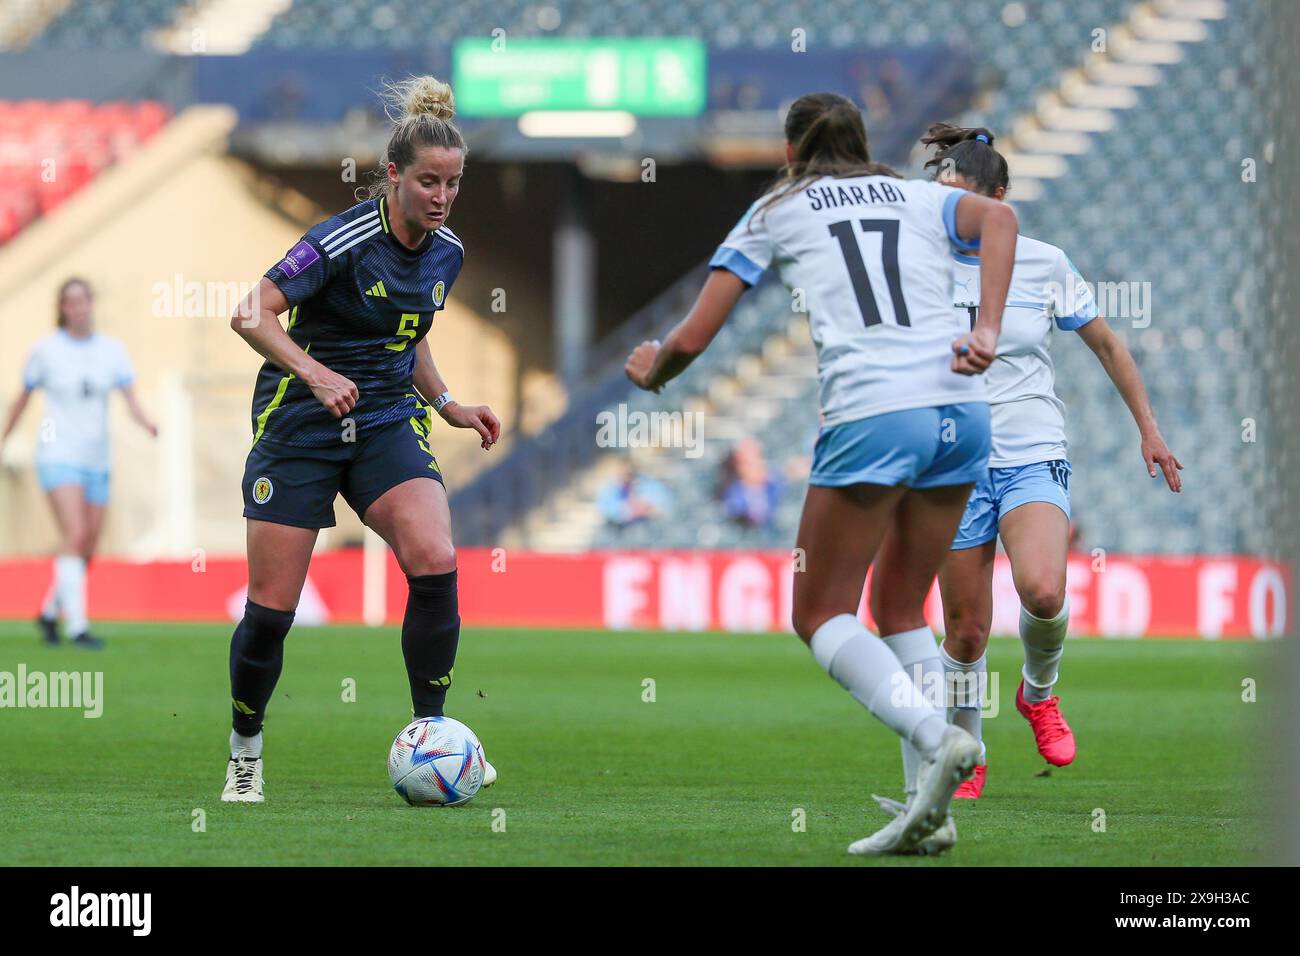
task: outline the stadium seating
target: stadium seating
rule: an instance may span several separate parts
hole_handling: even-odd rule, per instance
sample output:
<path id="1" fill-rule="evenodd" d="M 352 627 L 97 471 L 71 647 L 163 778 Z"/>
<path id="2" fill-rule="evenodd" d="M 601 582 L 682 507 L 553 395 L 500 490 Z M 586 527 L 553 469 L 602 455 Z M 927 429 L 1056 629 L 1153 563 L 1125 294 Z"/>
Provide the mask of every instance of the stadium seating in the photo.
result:
<path id="1" fill-rule="evenodd" d="M 31 100 L 15 101 L 0 100 L 0 243 L 4 243 L 35 218 L 53 210 L 105 168 L 126 157 L 156 133 L 169 119 L 169 109 L 155 102 L 93 104 L 84 100 L 44 101 Z"/>
<path id="2" fill-rule="evenodd" d="M 31 41 L 31 47 L 88 48 L 139 47 L 149 46 L 152 32 L 169 24 L 187 4 L 186 0 L 74 0 Z"/>
<path id="3" fill-rule="evenodd" d="M 509 37 L 701 35 L 714 48 L 770 48 L 790 43 L 792 30 L 804 29 L 809 49 L 893 44 L 960 43 L 983 53 L 987 63 L 1023 91 L 1034 90 L 1043 77 L 1078 59 L 1093 30 L 1123 18 L 1134 0 L 1037 0 L 1008 3 L 999 8 L 963 0 L 936 0 L 923 4 L 902 4 L 888 0 L 826 0 L 797 9 L 786 0 L 725 0 L 707 5 L 691 4 L 650 5 L 637 0 L 556 0 L 552 4 L 520 0 L 471 0 L 453 5 L 435 6 L 415 0 L 379 0 L 342 4 L 327 0 L 296 0 L 262 36 L 262 45 L 285 47 L 412 47 L 446 43 L 461 36 L 483 36 L 500 27 Z M 78 0 L 65 8 L 33 42 L 38 46 L 79 47 L 137 46 L 147 44 L 150 32 L 175 20 L 186 0 Z"/>
<path id="4" fill-rule="evenodd" d="M 794 29 L 804 30 L 807 50 L 941 42 L 969 49 L 980 69 L 983 86 L 1002 90 L 989 120 L 997 121 L 1028 106 L 1035 91 L 1065 67 L 1077 64 L 1088 48 L 1092 30 L 1125 18 L 1134 0 L 1040 0 L 1006 3 L 999 17 L 988 5 L 958 0 L 933 0 L 920 4 L 904 4 L 889 0 L 824 0 L 795 11 L 786 0 L 724 0 L 709 4 L 647 4 L 637 0 L 567 0 L 550 4 L 516 0 L 478 0 L 447 6 L 432 6 L 419 0 L 382 0 L 365 4 L 340 4 L 327 0 L 298 0 L 264 33 L 258 45 L 277 47 L 404 47 L 445 44 L 463 36 L 484 36 L 499 28 L 509 37 L 698 35 L 715 48 L 771 48 L 791 44 Z"/>
<path id="5" fill-rule="evenodd" d="M 1115 129 L 1093 137 L 1090 152 L 1070 158 L 1068 175 L 1047 181 L 1040 201 L 1020 205 L 1022 232 L 1064 247 L 1087 280 L 1103 283 L 1149 283 L 1149 319 L 1117 315 L 1110 322 L 1130 346 L 1142 370 L 1165 437 L 1186 466 L 1184 494 L 1175 497 L 1143 473 L 1135 427 L 1098 362 L 1084 344 L 1061 334 L 1054 344 L 1058 393 L 1066 403 L 1075 513 L 1085 546 L 1132 553 L 1269 553 L 1270 526 L 1278 466 L 1247 428 L 1269 407 L 1267 390 L 1282 361 L 1268 351 L 1272 327 L 1285 319 L 1268 305 L 1261 275 L 1285 266 L 1271 237 L 1284 212 L 1268 203 L 1264 189 L 1242 181 L 1242 158 L 1255 157 L 1261 182 L 1267 175 L 1266 98 L 1283 95 L 1247 64 L 1261 63 L 1263 13 L 1236 7 L 1226 20 L 1211 23 L 1208 41 L 1184 46 L 1182 61 L 1165 69 L 1165 82 L 1139 92 L 1137 107 L 1116 113 Z M 704 457 L 687 460 L 678 450 L 633 455 L 638 467 L 666 484 L 675 500 L 671 518 L 619 529 L 590 521 L 591 535 L 579 547 L 789 546 L 794 539 L 803 484 L 789 480 L 774 524 L 767 530 L 742 529 L 727 522 L 713 496 L 714 480 L 734 438 L 747 433 L 760 439 L 774 471 L 789 457 L 809 454 L 817 431 L 815 392 L 804 317 L 793 313 L 787 292 L 770 278 L 744 300 L 711 348 L 673 388 L 671 400 L 626 388 L 607 399 L 606 408 L 625 401 L 630 410 L 708 408 Z M 1169 206 L 1160 187 L 1164 177 L 1203 183 L 1200 206 Z M 517 525 L 529 543 L 548 543 L 545 514 Z M 574 477 L 566 488 L 556 478 L 558 496 L 591 490 Z"/>
<path id="6" fill-rule="evenodd" d="M 1267 459 L 1266 443 L 1243 440 L 1250 419 L 1262 430 L 1270 377 L 1281 365 L 1266 343 L 1283 310 L 1267 300 L 1260 276 L 1285 267 L 1269 234 L 1283 212 L 1241 178 L 1241 159 L 1251 157 L 1268 176 L 1266 103 L 1283 93 L 1263 80 L 1264 12 L 1251 4 L 1232 4 L 1227 19 L 1209 22 L 1210 39 L 1182 45 L 1182 61 L 1161 68 L 1165 81 L 1137 91 L 1137 106 L 1114 112 L 1115 128 L 1089 137 L 1089 151 L 1066 158 L 1067 175 L 1042 181 L 1038 200 L 1020 205 L 1023 232 L 1062 246 L 1091 282 L 1150 283 L 1151 324 L 1121 316 L 1112 322 L 1135 352 L 1169 443 L 1187 464 L 1185 495 L 1156 494 L 1140 471 L 1135 434 L 1100 365 L 1082 344 L 1062 337 L 1055 349 L 1059 393 L 1067 404 L 1076 509 L 1086 544 L 1134 552 L 1259 552 L 1269 547 L 1269 498 L 1279 463 Z M 803 28 L 809 49 L 948 42 L 971 50 L 985 95 L 964 121 L 984 123 L 1002 135 L 1088 53 L 1095 34 L 1129 18 L 1134 0 L 1041 0 L 990 5 L 951 0 L 906 5 L 886 0 L 824 0 L 793 13 L 790 3 L 762 0 L 656 6 L 633 0 L 497 0 L 432 7 L 417 0 L 375 0 L 353 4 L 298 0 L 258 40 L 262 48 L 432 47 L 502 28 L 508 37 L 700 35 L 714 48 L 779 48 Z M 711 494 L 714 478 L 734 439 L 748 433 L 760 438 L 774 469 L 810 451 L 817 426 L 805 321 L 779 286 L 770 281 L 748 296 L 711 350 L 673 391 L 672 407 L 708 410 L 704 458 L 659 453 L 637 461 L 671 488 L 674 520 L 617 530 L 594 523 L 584 546 L 790 544 L 803 487 L 791 479 L 773 527 L 751 531 L 727 524 Z M 594 412 L 626 403 L 630 411 L 664 409 L 665 398 L 638 393 L 619 381 L 618 340 L 588 388 L 572 396 L 569 413 L 457 495 L 458 533 L 465 544 L 491 543 L 504 531 L 545 536 L 547 515 L 623 455 L 591 447 Z M 54 190 L 0 187 L 0 242 L 102 168 L 129 137 L 69 136 L 68 117 L 86 115 L 87 104 L 59 106 L 0 103 L 0 158 L 5 182 L 34 181 L 28 144 L 38 135 L 58 142 L 66 173 Z M 40 47 L 133 46 L 176 17 L 180 0 L 84 0 L 69 5 L 34 42 Z M 661 330 L 699 284 L 693 274 L 633 325 Z M 1164 203 L 1159 184 L 1165 176 L 1205 183 L 1200 206 Z"/>
<path id="7" fill-rule="evenodd" d="M 1167 69 L 1164 82 L 1142 92 L 1139 107 L 1117 113 L 1114 130 L 1094 138 L 1094 151 L 1071 159 L 1069 174 L 1048 184 L 1042 199 L 1021 209 L 1023 232 L 1064 247 L 1084 276 L 1094 281 L 1150 281 L 1151 320 L 1112 319 L 1141 367 L 1167 441 L 1187 466 L 1184 495 L 1153 494 L 1144 484 L 1134 430 L 1097 360 L 1077 342 L 1054 347 L 1058 393 L 1067 405 L 1076 511 L 1089 543 L 1141 552 L 1262 553 L 1269 550 L 1271 511 L 1278 471 L 1261 444 L 1243 441 L 1243 421 L 1264 415 L 1267 389 L 1279 363 L 1269 350 L 1270 324 L 1282 321 L 1268 306 L 1262 276 L 1284 267 L 1272 239 L 1282 211 L 1269 205 L 1264 187 L 1242 181 L 1242 159 L 1254 156 L 1262 183 L 1269 175 L 1263 152 L 1274 133 L 1266 127 L 1267 101 L 1281 95 L 1252 64 L 1262 63 L 1264 11 L 1250 4 L 1232 6 L 1228 19 L 1211 23 L 1208 41 L 1185 46 L 1183 61 Z M 1196 182 L 1200 205 L 1169 205 L 1161 181 Z"/>

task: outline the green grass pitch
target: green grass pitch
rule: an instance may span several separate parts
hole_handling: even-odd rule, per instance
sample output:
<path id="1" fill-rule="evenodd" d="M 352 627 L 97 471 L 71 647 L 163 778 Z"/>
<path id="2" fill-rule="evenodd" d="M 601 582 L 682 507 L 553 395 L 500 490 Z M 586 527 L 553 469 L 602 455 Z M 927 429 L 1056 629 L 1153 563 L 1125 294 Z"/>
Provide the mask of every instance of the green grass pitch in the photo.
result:
<path id="1" fill-rule="evenodd" d="M 474 728 L 501 775 L 499 784 L 460 809 L 410 809 L 390 789 L 384 765 L 390 741 L 409 718 L 409 701 L 396 628 L 297 627 L 288 640 L 285 669 L 267 723 L 266 804 L 230 806 L 219 801 L 228 752 L 227 626 L 105 623 L 106 651 L 40 648 L 30 623 L 0 621 L 0 671 L 103 670 L 105 712 L 96 720 L 70 710 L 0 709 L 0 865 L 568 865 L 1190 865 L 1249 863 L 1267 851 L 1269 823 L 1256 801 L 1269 772 L 1262 705 L 1242 702 L 1242 681 L 1253 677 L 1264 700 L 1276 646 L 1196 641 L 1070 641 L 1058 689 L 1081 746 L 1074 765 L 1045 774 L 1027 724 L 1013 709 L 1021 649 L 1014 639 L 993 640 L 989 668 L 1000 673 L 1000 714 L 985 723 L 991 770 L 984 800 L 954 808 L 960 843 L 945 857 L 869 860 L 846 856 L 846 846 L 884 823 L 869 793 L 899 794 L 901 775 L 897 741 L 825 676 L 794 637 L 468 629 L 463 635 L 448 711 Z M 356 702 L 342 699 L 347 678 L 356 680 Z"/>

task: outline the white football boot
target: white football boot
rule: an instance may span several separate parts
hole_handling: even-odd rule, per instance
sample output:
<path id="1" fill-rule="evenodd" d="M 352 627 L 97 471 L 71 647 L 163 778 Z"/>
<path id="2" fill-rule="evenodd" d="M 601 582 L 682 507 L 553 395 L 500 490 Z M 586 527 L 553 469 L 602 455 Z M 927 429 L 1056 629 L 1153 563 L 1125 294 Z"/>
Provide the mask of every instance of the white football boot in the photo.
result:
<path id="1" fill-rule="evenodd" d="M 478 790 L 485 790 L 497 782 L 497 768 L 487 761 L 487 755 L 484 751 L 484 745 L 478 743 L 478 754 L 484 762 L 484 782 L 478 784 Z"/>
<path id="2" fill-rule="evenodd" d="M 922 761 L 918 774 L 917 793 L 904 810 L 879 831 L 850 845 L 848 852 L 855 855 L 912 855 L 920 851 L 921 843 L 944 827 L 948 817 L 948 809 L 953 793 L 963 780 L 970 776 L 981 752 L 980 743 L 963 729 L 949 725 L 932 757 Z"/>
<path id="3" fill-rule="evenodd" d="M 944 823 L 928 837 L 921 841 L 914 852 L 918 855 L 935 855 L 945 852 L 956 844 L 957 834 L 955 824 L 950 813 L 945 818 Z M 906 803 L 873 794 L 872 797 L 880 808 L 892 817 L 896 817 L 905 813 L 907 807 Z"/>
<path id="4" fill-rule="evenodd" d="M 263 802 L 263 765 L 262 758 L 245 756 L 236 757 L 232 756 L 228 762 L 225 787 L 221 798 L 222 802 Z"/>
<path id="5" fill-rule="evenodd" d="M 496 783 L 497 779 L 497 772 L 494 767 L 487 759 L 481 741 L 478 744 L 478 753 L 482 761 L 484 768 L 484 774 L 480 789 L 485 789 Z"/>

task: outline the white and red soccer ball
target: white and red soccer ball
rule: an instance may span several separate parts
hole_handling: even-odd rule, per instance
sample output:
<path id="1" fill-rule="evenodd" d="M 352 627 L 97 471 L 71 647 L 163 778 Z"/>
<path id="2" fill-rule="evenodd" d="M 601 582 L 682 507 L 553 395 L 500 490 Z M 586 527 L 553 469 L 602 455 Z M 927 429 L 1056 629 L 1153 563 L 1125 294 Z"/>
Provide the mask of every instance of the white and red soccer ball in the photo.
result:
<path id="1" fill-rule="evenodd" d="M 414 720 L 397 735 L 390 750 L 388 765 L 389 776 L 395 790 L 407 803 L 416 806 L 456 806 L 466 803 L 478 793 L 485 776 L 485 761 L 482 746 L 473 732 L 463 723 L 448 717 L 426 717 Z"/>

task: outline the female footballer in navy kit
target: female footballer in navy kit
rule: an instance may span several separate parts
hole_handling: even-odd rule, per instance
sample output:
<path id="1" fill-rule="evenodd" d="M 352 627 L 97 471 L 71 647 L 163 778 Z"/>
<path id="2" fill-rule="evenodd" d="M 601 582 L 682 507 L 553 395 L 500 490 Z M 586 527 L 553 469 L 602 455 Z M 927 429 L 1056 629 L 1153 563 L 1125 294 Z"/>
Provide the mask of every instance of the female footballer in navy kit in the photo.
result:
<path id="1" fill-rule="evenodd" d="M 461 182 L 466 145 L 451 120 L 455 107 L 450 87 L 428 76 L 396 83 L 388 91 L 394 124 L 385 155 L 386 175 L 370 198 L 312 228 L 264 278 L 232 318 L 232 327 L 267 360 L 259 374 L 253 405 L 253 442 L 243 479 L 250 584 L 245 614 L 233 635 L 230 656 L 233 726 L 224 801 L 262 802 L 262 724 L 283 660 L 283 652 L 319 528 L 334 526 L 333 503 L 337 493 L 391 546 L 410 584 L 401 637 L 415 717 L 441 716 L 459 638 L 456 566 L 447 496 L 429 442 L 431 409 L 452 427 L 475 428 L 486 451 L 499 439 L 500 422 L 487 406 L 465 406 L 453 401 L 433 361 L 426 335 L 462 267 L 464 246 L 445 224 Z M 497 776 L 489 764 L 484 786 Z M 277 318 L 288 310 L 287 329 Z"/>

